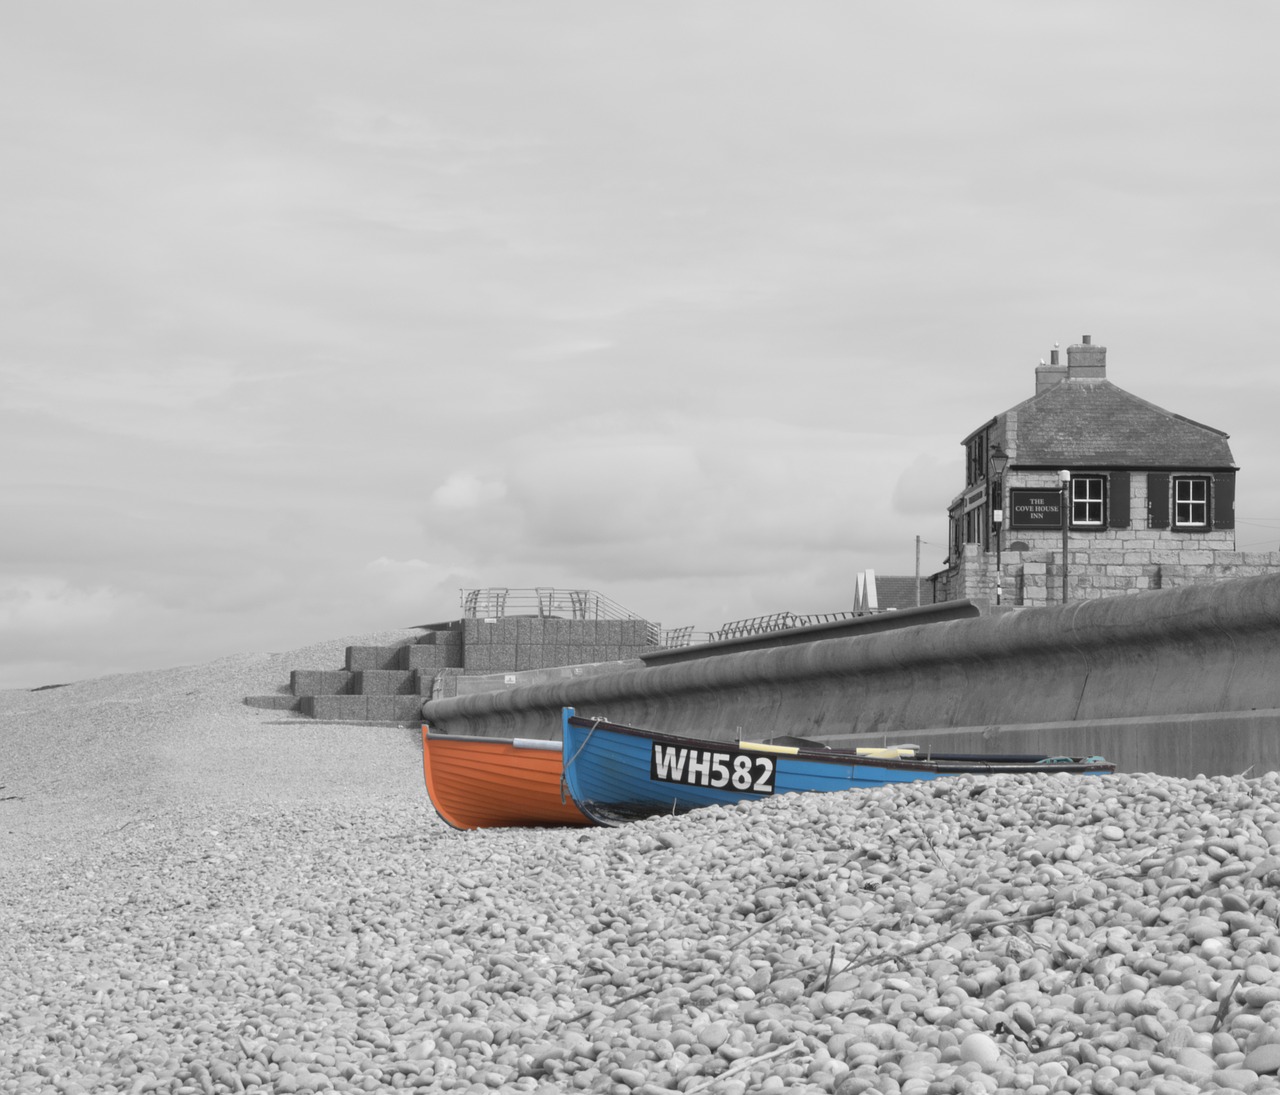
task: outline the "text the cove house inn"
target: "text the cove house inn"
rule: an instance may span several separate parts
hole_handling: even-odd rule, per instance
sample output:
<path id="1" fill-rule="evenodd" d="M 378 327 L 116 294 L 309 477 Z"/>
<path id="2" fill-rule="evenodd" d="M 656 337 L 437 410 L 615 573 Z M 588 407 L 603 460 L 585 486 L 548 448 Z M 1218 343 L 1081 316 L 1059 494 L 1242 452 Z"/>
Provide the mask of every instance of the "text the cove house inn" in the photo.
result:
<path id="1" fill-rule="evenodd" d="M 1164 409 L 1121 389 L 1107 379 L 1106 350 L 1087 337 L 1068 348 L 1064 365 L 1057 351 L 1035 370 L 1035 394 L 976 429 L 965 440 L 965 489 L 951 502 L 949 552 L 945 568 L 933 577 L 936 601 L 968 599 L 1009 606 L 1042 606 L 1280 570 L 1280 557 L 1272 553 L 1237 553 L 1234 524 L 1236 467 L 1225 432 Z"/>

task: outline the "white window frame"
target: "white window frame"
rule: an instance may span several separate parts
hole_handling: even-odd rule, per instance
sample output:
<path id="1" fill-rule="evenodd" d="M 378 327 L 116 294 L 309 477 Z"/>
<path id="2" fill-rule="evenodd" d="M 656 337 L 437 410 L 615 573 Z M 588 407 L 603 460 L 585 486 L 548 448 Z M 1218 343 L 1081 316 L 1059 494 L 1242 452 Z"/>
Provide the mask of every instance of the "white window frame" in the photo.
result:
<path id="1" fill-rule="evenodd" d="M 1106 476 L 1078 474 L 1071 477 L 1071 527 L 1076 528 L 1102 529 L 1106 524 Z M 1089 517 L 1090 507 L 1096 507 L 1097 519 Z M 1077 518 L 1078 507 L 1083 507 L 1084 518 Z"/>
<path id="2" fill-rule="evenodd" d="M 1202 476 L 1174 476 L 1172 483 L 1172 525 L 1173 529 L 1194 530 L 1206 530 L 1210 528 L 1210 493 L 1209 478 Z M 1184 511 L 1187 516 L 1183 518 Z"/>

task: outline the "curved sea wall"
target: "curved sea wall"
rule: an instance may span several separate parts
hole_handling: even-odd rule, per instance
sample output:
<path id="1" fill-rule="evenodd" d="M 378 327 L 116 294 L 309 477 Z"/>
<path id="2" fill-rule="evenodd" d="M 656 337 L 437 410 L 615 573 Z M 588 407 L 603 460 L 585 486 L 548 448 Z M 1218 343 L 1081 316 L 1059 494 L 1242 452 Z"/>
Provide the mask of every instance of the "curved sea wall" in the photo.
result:
<path id="1" fill-rule="evenodd" d="M 1184 776 L 1280 767 L 1280 577 L 1271 575 L 933 624 L 862 636 L 843 637 L 427 703 L 422 716 L 437 731 L 501 736 L 556 736 L 561 706 L 574 706 L 579 713 L 691 736 L 760 738 L 783 733 L 867 743 L 909 739 L 941 750 L 1102 753 L 1125 769 Z"/>

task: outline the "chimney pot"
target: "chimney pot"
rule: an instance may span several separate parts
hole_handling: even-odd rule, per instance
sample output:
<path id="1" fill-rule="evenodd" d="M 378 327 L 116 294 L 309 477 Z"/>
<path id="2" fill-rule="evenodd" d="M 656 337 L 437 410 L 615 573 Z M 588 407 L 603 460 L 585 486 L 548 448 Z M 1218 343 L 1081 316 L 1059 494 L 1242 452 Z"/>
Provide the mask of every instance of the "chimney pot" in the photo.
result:
<path id="1" fill-rule="evenodd" d="M 1082 344 L 1087 346 L 1091 344 L 1091 335 L 1086 334 L 1082 336 Z"/>
<path id="2" fill-rule="evenodd" d="M 1043 358 L 1036 370 L 1036 385 L 1035 394 L 1038 395 L 1054 387 L 1066 379 L 1068 372 L 1067 368 L 1059 363 L 1059 353 L 1056 343 L 1051 352 L 1049 365 L 1044 365 Z"/>
<path id="3" fill-rule="evenodd" d="M 1106 379 L 1106 347 L 1092 345 L 1091 336 L 1085 335 L 1081 344 L 1068 347 L 1066 379 Z"/>

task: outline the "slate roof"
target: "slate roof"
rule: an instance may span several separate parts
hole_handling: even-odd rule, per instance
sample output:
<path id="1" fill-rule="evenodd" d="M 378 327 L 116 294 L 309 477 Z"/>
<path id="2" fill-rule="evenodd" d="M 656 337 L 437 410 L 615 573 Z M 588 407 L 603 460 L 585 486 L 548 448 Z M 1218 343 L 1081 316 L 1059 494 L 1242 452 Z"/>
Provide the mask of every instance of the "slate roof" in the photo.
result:
<path id="1" fill-rule="evenodd" d="M 996 433 L 1004 433 L 1010 415 L 1016 413 L 1016 439 L 1012 453 L 1015 466 L 1106 466 L 1117 467 L 1226 468 L 1236 467 L 1225 433 L 1169 412 L 1120 388 L 1103 378 L 1068 378 L 997 416 Z"/>
<path id="2" fill-rule="evenodd" d="M 893 576 L 876 574 L 876 591 L 879 610 L 884 610 L 889 608 L 904 609 L 916 607 L 916 580 L 914 576 Z M 933 590 L 931 584 L 926 577 L 921 576 L 921 606 L 933 603 Z"/>

